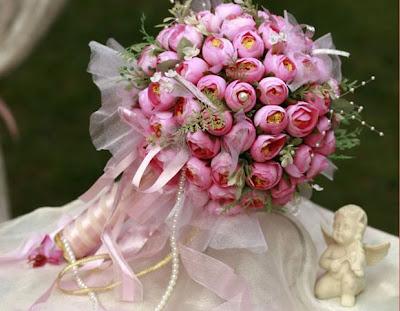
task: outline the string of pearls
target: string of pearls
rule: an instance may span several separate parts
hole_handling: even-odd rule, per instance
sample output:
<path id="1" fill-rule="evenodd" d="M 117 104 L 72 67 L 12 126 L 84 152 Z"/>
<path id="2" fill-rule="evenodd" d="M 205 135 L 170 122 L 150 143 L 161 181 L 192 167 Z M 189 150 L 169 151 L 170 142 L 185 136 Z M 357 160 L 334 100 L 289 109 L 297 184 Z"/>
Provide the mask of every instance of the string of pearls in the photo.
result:
<path id="1" fill-rule="evenodd" d="M 179 253 L 177 245 L 177 241 L 178 233 L 177 224 L 183 207 L 184 201 L 184 192 L 186 177 L 186 170 L 183 168 L 180 178 L 178 186 L 178 190 L 175 204 L 173 208 L 175 212 L 172 218 L 172 224 L 171 231 L 170 242 L 172 261 L 172 269 L 170 279 L 167 287 L 158 305 L 156 306 L 155 311 L 159 311 L 163 310 L 167 303 L 176 285 L 179 273 Z"/>
<path id="2" fill-rule="evenodd" d="M 66 259 L 72 264 L 76 263 L 76 258 L 74 253 L 68 241 L 63 237 L 65 236 L 61 236 L 60 239 L 63 245 L 65 252 Z M 77 266 L 73 266 L 72 271 L 74 277 L 77 284 L 79 288 L 83 289 L 87 289 L 88 287 L 80 276 L 79 274 L 79 270 Z M 96 311 L 98 308 L 99 303 L 98 299 L 96 295 L 93 291 L 89 291 L 88 295 L 92 306 L 92 310 Z"/>
<path id="3" fill-rule="evenodd" d="M 383 137 L 384 133 L 376 129 L 375 126 L 369 124 L 365 121 L 359 118 L 358 115 L 350 113 L 346 113 L 345 111 L 341 110 L 336 112 L 343 116 L 345 115 L 352 120 L 358 121 L 361 125 L 366 127 L 370 129 L 371 131 L 376 132 L 379 136 Z M 376 78 L 375 76 L 371 76 L 369 80 L 365 81 L 363 81 L 359 84 L 355 85 L 346 92 L 335 98 L 338 99 L 343 97 L 351 93 L 354 93 L 358 88 L 363 87 L 375 80 Z M 355 110 L 359 113 L 360 113 L 364 110 L 364 106 L 357 105 L 352 101 L 350 101 L 350 105 L 354 106 Z M 333 108 L 331 111 L 330 109 L 331 117 L 332 117 L 334 112 Z"/>

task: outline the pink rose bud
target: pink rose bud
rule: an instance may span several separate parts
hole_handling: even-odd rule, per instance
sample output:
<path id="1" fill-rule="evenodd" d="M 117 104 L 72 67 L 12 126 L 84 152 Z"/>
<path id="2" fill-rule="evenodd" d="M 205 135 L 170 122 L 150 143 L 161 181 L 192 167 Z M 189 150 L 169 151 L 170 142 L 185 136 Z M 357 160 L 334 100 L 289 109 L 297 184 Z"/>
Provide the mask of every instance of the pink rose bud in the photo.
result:
<path id="1" fill-rule="evenodd" d="M 287 86 L 285 82 L 278 78 L 272 77 L 268 77 L 263 79 L 259 83 L 258 90 L 260 93 L 259 98 L 262 103 L 266 105 L 279 105 L 283 103 L 288 97 L 289 91 Z"/>
<path id="2" fill-rule="evenodd" d="M 154 74 L 157 64 L 157 58 L 154 54 L 154 51 L 155 47 L 153 46 L 147 46 L 142 52 L 139 58 L 137 63 L 140 68 L 149 76 L 151 76 Z"/>
<path id="3" fill-rule="evenodd" d="M 215 9 L 215 14 L 222 20 L 226 20 L 224 19 L 235 17 L 241 15 L 243 12 L 242 8 L 240 5 L 232 3 L 225 3 L 218 5 Z"/>
<path id="4" fill-rule="evenodd" d="M 222 77 L 215 75 L 209 75 L 202 77 L 197 84 L 198 89 L 203 92 L 207 92 L 212 94 L 214 96 L 220 100 L 224 98 L 226 87 L 226 82 Z"/>
<path id="5" fill-rule="evenodd" d="M 176 120 L 179 125 L 182 125 L 188 121 L 195 113 L 199 113 L 201 111 L 201 107 L 199 103 L 195 100 L 189 98 L 179 97 L 176 102 L 176 103 L 174 107 L 174 116 Z"/>
<path id="6" fill-rule="evenodd" d="M 200 159 L 210 159 L 219 153 L 220 149 L 220 141 L 218 138 L 210 136 L 210 135 L 202 131 L 198 131 L 194 133 L 187 133 L 187 142 L 189 147 L 191 151 L 194 156 Z"/>
<path id="7" fill-rule="evenodd" d="M 326 134 L 331 128 L 331 122 L 328 118 L 324 116 L 325 117 L 320 117 L 320 118 L 314 131 L 310 134 L 304 138 L 304 142 L 311 147 L 315 148 L 318 146 L 322 146 L 322 143 Z"/>
<path id="8" fill-rule="evenodd" d="M 174 26 L 172 26 L 162 30 L 158 35 L 156 39 L 164 49 L 168 50 L 170 49 L 169 42 L 170 39 L 175 29 Z"/>
<path id="9" fill-rule="evenodd" d="M 311 104 L 318 109 L 319 113 L 319 117 L 324 115 L 329 111 L 331 103 L 331 99 L 330 99 L 329 95 L 325 95 L 325 97 L 319 96 L 312 92 L 305 93 L 304 100 L 307 102 Z"/>
<path id="10" fill-rule="evenodd" d="M 172 112 L 157 112 L 150 118 L 149 123 L 151 132 L 158 138 L 162 137 L 160 136 L 165 136 L 173 134 L 177 129 L 177 124 L 175 120 Z"/>
<path id="11" fill-rule="evenodd" d="M 176 71 L 182 76 L 189 81 L 195 84 L 197 84 L 197 83 L 204 74 L 204 73 L 208 71 L 208 66 L 206 62 L 202 59 L 197 57 L 194 57 L 193 59 L 187 60 L 179 64 Z"/>
<path id="12" fill-rule="evenodd" d="M 257 97 L 256 98 L 256 93 L 253 87 L 249 84 L 245 82 L 241 82 L 237 80 L 229 84 L 226 90 L 225 95 L 225 101 L 229 108 L 236 112 L 242 109 L 245 113 L 249 111 L 255 106 Z"/>
<path id="13" fill-rule="evenodd" d="M 291 176 L 295 178 L 300 178 L 304 177 L 307 173 L 311 166 L 312 159 L 314 155 L 312 150 L 309 146 L 305 145 L 301 145 L 296 149 L 295 154 L 293 159 L 293 163 L 288 165 L 285 167 L 285 171 Z"/>
<path id="14" fill-rule="evenodd" d="M 213 200 L 209 201 L 205 208 L 211 215 L 216 216 L 222 216 L 220 215 L 227 216 L 234 216 L 241 213 L 242 209 L 240 205 L 237 205 L 231 208 L 227 208 L 219 203 Z"/>
<path id="15" fill-rule="evenodd" d="M 250 173 L 246 180 L 247 183 L 251 188 L 259 190 L 268 190 L 276 186 L 279 182 L 282 176 L 282 168 L 280 164 L 273 161 L 262 163 L 254 163 L 249 167 Z"/>
<path id="16" fill-rule="evenodd" d="M 220 31 L 220 27 L 222 23 L 222 19 L 217 15 L 212 13 L 209 11 L 202 11 L 197 14 L 197 18 L 199 22 L 205 26 L 206 30 L 210 33 L 217 33 Z"/>
<path id="17" fill-rule="evenodd" d="M 221 187 L 216 184 L 213 184 L 208 190 L 209 197 L 214 201 L 218 202 L 222 205 L 228 204 L 233 202 L 237 199 L 238 195 L 238 188 L 233 186 L 231 187 Z"/>
<path id="18" fill-rule="evenodd" d="M 258 32 L 260 33 L 264 42 L 265 46 L 266 49 L 270 50 L 277 44 L 284 44 L 284 39 L 283 41 L 280 37 L 280 33 L 285 29 L 286 25 L 286 23 L 282 17 L 274 16 L 270 19 L 272 20 L 267 20 L 259 26 Z"/>
<path id="19" fill-rule="evenodd" d="M 328 169 L 329 165 L 328 159 L 324 156 L 320 154 L 316 153 L 315 153 L 312 159 L 310 168 L 307 173 L 306 178 L 309 180 L 311 180 L 324 171 Z"/>
<path id="20" fill-rule="evenodd" d="M 155 109 L 155 108 L 149 97 L 149 92 L 148 88 L 145 89 L 139 92 L 139 100 L 138 98 L 139 105 L 146 117 L 149 117 L 154 113 Z"/>
<path id="21" fill-rule="evenodd" d="M 193 45 L 194 47 L 199 48 L 201 47 L 203 39 L 203 35 L 194 27 L 190 25 L 180 24 L 175 24 L 177 25 L 173 26 L 174 29 L 169 38 L 169 46 L 173 51 L 177 51 L 178 46 L 180 42 L 183 38 L 185 38 L 190 41 Z"/>
<path id="22" fill-rule="evenodd" d="M 288 118 L 286 114 L 286 110 L 279 106 L 269 105 L 263 107 L 257 111 L 254 117 L 254 125 L 257 127 L 262 129 L 265 134 L 271 134 L 275 135 L 281 133 L 287 127 L 288 123 Z"/>
<path id="23" fill-rule="evenodd" d="M 242 195 L 240 203 L 241 206 L 246 209 L 262 209 L 265 207 L 265 203 L 267 199 L 267 192 L 263 191 L 252 190 L 247 192 Z"/>
<path id="24" fill-rule="evenodd" d="M 213 119 L 213 123 L 214 127 L 210 127 L 206 130 L 211 134 L 217 136 L 221 136 L 225 135 L 232 129 L 233 123 L 233 118 L 230 112 L 228 111 L 224 111 L 226 112 L 218 113 L 218 112 L 212 115 L 211 118 Z"/>
<path id="25" fill-rule="evenodd" d="M 264 162 L 272 159 L 277 156 L 284 146 L 287 139 L 285 134 L 279 134 L 277 135 L 260 135 L 257 137 L 250 150 L 251 155 L 253 159 L 257 162 Z"/>
<path id="26" fill-rule="evenodd" d="M 245 31 L 236 35 L 233 43 L 238 52 L 239 57 L 248 58 L 248 57 L 257 58 L 261 57 L 264 53 L 264 44 L 260 36 L 256 32 L 252 31 Z"/>
<path id="27" fill-rule="evenodd" d="M 179 57 L 177 53 L 172 51 L 166 51 L 161 53 L 160 53 L 157 58 L 157 64 L 160 64 L 164 62 L 169 61 L 175 60 L 178 61 L 179 59 Z"/>
<path id="28" fill-rule="evenodd" d="M 175 97 L 168 92 L 160 88 L 160 83 L 158 82 L 151 82 L 148 88 L 148 95 L 150 100 L 156 111 L 164 111 L 168 110 L 174 106 L 176 99 Z"/>
<path id="29" fill-rule="evenodd" d="M 290 105 L 287 109 L 287 113 L 289 121 L 287 129 L 287 132 L 291 135 L 295 137 L 302 137 L 306 136 L 311 133 L 317 124 L 318 120 L 319 112 L 315 107 L 308 103 L 304 102 L 299 102 L 294 105 Z"/>
<path id="30" fill-rule="evenodd" d="M 282 55 L 276 55 L 268 52 L 264 61 L 265 70 L 266 74 L 272 74 L 278 78 L 286 82 L 290 82 L 295 78 L 297 71 L 296 65 L 288 56 Z"/>
<path id="31" fill-rule="evenodd" d="M 251 31 L 256 29 L 256 24 L 252 16 L 248 14 L 244 14 L 236 17 L 229 17 L 223 20 L 223 22 L 221 28 L 221 34 L 222 34 L 230 40 L 233 41 L 234 38 L 238 33 L 249 30 Z"/>
<path id="32" fill-rule="evenodd" d="M 278 185 L 271 189 L 272 203 L 275 205 L 283 206 L 293 200 L 296 187 L 296 185 L 295 181 L 291 178 L 285 179 L 287 178 L 282 178 L 278 184 Z"/>
<path id="33" fill-rule="evenodd" d="M 230 41 L 224 38 L 216 36 L 209 36 L 205 41 L 202 50 L 202 55 L 205 61 L 211 66 L 210 71 L 214 73 L 218 73 L 223 67 L 233 62 L 237 57 L 237 53 L 235 49 Z"/>
<path id="34" fill-rule="evenodd" d="M 333 130 L 332 130 L 321 135 L 323 136 L 322 140 L 315 145 L 314 151 L 323 155 L 328 156 L 332 154 L 336 151 L 336 142 L 335 135 Z M 308 143 L 306 138 L 306 143 Z"/>
<path id="35" fill-rule="evenodd" d="M 263 64 L 258 59 L 252 58 L 243 58 L 238 60 L 232 65 L 226 68 L 226 72 L 227 76 L 233 79 L 239 80 L 250 83 L 254 83 L 259 81 L 263 77 L 265 72 L 265 68 Z"/>
<path id="36" fill-rule="evenodd" d="M 187 162 L 186 169 L 186 175 L 189 182 L 195 185 L 201 189 L 203 190 L 207 189 L 211 186 L 212 182 L 211 176 L 211 171 L 210 167 L 208 163 L 199 159 L 195 157 L 193 157 Z"/>
<path id="37" fill-rule="evenodd" d="M 230 132 L 223 137 L 223 144 L 225 148 L 229 150 L 229 146 L 233 146 L 236 147 L 241 146 L 241 153 L 247 151 L 252 145 L 256 138 L 256 130 L 251 120 L 246 117 L 246 118 L 234 124 Z"/>
<path id="38" fill-rule="evenodd" d="M 212 178 L 214 182 L 215 183 L 221 187 L 228 187 L 228 179 L 230 175 L 230 170 L 233 164 L 233 161 L 229 153 L 225 152 L 222 152 L 212 159 L 211 164 L 211 172 Z"/>

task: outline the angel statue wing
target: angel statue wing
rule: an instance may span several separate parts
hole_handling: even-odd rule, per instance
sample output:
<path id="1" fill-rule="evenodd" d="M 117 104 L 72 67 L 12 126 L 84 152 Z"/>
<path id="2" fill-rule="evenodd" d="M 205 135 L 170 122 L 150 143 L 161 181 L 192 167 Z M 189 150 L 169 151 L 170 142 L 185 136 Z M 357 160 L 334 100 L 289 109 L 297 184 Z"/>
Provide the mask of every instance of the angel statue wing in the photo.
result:
<path id="1" fill-rule="evenodd" d="M 333 238 L 326 227 L 325 226 L 321 224 L 321 231 L 323 235 L 326 245 L 334 244 L 335 242 Z"/>
<path id="2" fill-rule="evenodd" d="M 382 260 L 388 253 L 390 246 L 390 242 L 380 244 L 376 245 L 364 245 L 364 249 L 367 263 L 368 267 L 376 264 Z"/>

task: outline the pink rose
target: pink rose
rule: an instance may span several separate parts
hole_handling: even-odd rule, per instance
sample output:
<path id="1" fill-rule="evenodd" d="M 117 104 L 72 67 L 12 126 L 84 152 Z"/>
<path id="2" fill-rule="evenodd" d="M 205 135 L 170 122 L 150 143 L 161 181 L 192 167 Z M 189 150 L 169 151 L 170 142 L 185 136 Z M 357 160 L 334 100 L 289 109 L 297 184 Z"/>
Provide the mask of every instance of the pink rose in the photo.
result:
<path id="1" fill-rule="evenodd" d="M 229 153 L 226 152 L 222 152 L 212 159 L 211 164 L 211 172 L 212 178 L 214 182 L 215 183 L 221 187 L 227 187 L 229 186 L 228 181 L 228 179 L 230 175 L 230 170 L 233 164 L 233 161 Z"/>
<path id="2" fill-rule="evenodd" d="M 205 41 L 202 50 L 202 55 L 205 61 L 211 66 L 210 71 L 214 73 L 219 73 L 223 67 L 233 62 L 237 57 L 237 53 L 235 49 L 230 41 L 224 38 L 216 36 L 209 36 Z"/>
<path id="3" fill-rule="evenodd" d="M 237 49 L 239 57 L 244 57 L 242 58 L 250 57 L 257 58 L 261 57 L 264 53 L 264 44 L 260 36 L 256 32 L 252 31 L 244 31 L 238 34 L 237 34 L 233 42 L 235 48 Z"/>
<path id="4" fill-rule="evenodd" d="M 265 203 L 267 199 L 267 192 L 263 191 L 252 190 L 247 192 L 242 195 L 240 203 L 241 206 L 246 209 L 262 209 L 265 207 Z"/>
<path id="5" fill-rule="evenodd" d="M 225 148 L 229 150 L 229 146 L 233 146 L 236 147 L 241 146 L 240 153 L 244 152 L 248 150 L 252 145 L 256 138 L 256 130 L 253 125 L 252 121 L 248 117 L 234 124 L 230 132 L 223 137 L 223 144 Z"/>
<path id="6" fill-rule="evenodd" d="M 210 167 L 208 163 L 199 159 L 195 157 L 193 157 L 187 162 L 186 167 L 186 174 L 187 178 L 190 182 L 198 187 L 203 190 L 207 189 L 211 186 L 212 182 L 211 176 L 211 171 Z"/>
<path id="7" fill-rule="evenodd" d="M 304 142 L 308 145 L 313 148 L 316 148 L 317 146 L 321 146 L 325 136 L 328 130 L 331 129 L 331 122 L 327 117 L 323 116 L 322 118 L 321 116 L 314 131 L 310 134 L 304 138 Z"/>
<path id="8" fill-rule="evenodd" d="M 296 184 L 292 178 L 282 178 L 278 184 L 278 185 L 271 189 L 272 203 L 275 205 L 283 206 L 293 200 L 295 191 L 296 189 Z"/>
<path id="9" fill-rule="evenodd" d="M 170 49 L 169 42 L 170 39 L 175 29 L 174 26 L 173 26 L 166 28 L 161 31 L 156 38 L 156 39 L 164 49 L 168 50 Z"/>
<path id="10" fill-rule="evenodd" d="M 197 57 L 191 58 L 193 59 L 182 61 L 184 62 L 180 63 L 176 70 L 179 74 L 189 81 L 195 84 L 197 84 L 197 83 L 204 74 L 204 73 L 208 71 L 208 66 L 206 62 L 202 59 Z"/>
<path id="11" fill-rule="evenodd" d="M 287 139 L 285 134 L 280 134 L 276 135 L 260 135 L 257 137 L 250 150 L 251 155 L 253 159 L 257 162 L 264 162 L 272 159 L 277 156 L 282 149 L 285 144 Z"/>
<path id="12" fill-rule="evenodd" d="M 286 110 L 279 106 L 269 105 L 263 107 L 257 111 L 254 117 L 254 125 L 259 128 L 263 130 L 263 132 L 267 134 L 271 134 L 275 135 L 281 133 L 287 127 L 288 123 L 288 118 L 286 114 Z"/>
<path id="13" fill-rule="evenodd" d="M 229 216 L 234 216 L 241 213 L 242 209 L 240 205 L 235 205 L 234 207 L 228 208 L 225 207 L 219 203 L 211 200 L 206 206 L 205 208 L 211 215 L 216 216 L 222 216 L 220 215 Z"/>
<path id="14" fill-rule="evenodd" d="M 265 68 L 263 64 L 258 59 L 252 58 L 243 58 L 238 60 L 233 64 L 226 68 L 226 72 L 227 76 L 233 79 L 239 80 L 250 83 L 254 83 L 259 81 L 263 77 L 265 72 Z"/>
<path id="15" fill-rule="evenodd" d="M 173 26 L 174 29 L 171 34 L 169 38 L 169 46 L 173 51 L 177 51 L 177 48 L 180 42 L 183 38 L 185 38 L 190 41 L 193 45 L 194 47 L 199 48 L 201 47 L 203 39 L 203 35 L 194 27 L 190 25 L 181 24 L 177 24 Z"/>
<path id="16" fill-rule="evenodd" d="M 287 129 L 287 132 L 291 135 L 295 137 L 302 137 L 306 136 L 311 133 L 317 124 L 318 120 L 319 111 L 315 107 L 308 103 L 304 102 L 299 102 L 294 105 L 290 105 L 287 109 L 287 113 L 289 121 Z"/>
<path id="17" fill-rule="evenodd" d="M 216 98 L 220 99 L 220 100 L 224 98 L 226 87 L 226 82 L 222 77 L 215 75 L 208 75 L 203 77 L 202 77 L 197 84 L 198 89 L 203 92 L 204 91 L 213 94 Z"/>
<path id="18" fill-rule="evenodd" d="M 312 159 L 311 165 L 310 168 L 307 173 L 307 177 L 308 179 L 312 179 L 323 172 L 329 168 L 329 163 L 328 159 L 324 156 L 318 153 L 315 153 Z"/>
<path id="19" fill-rule="evenodd" d="M 170 51 L 167 51 L 160 53 L 157 58 L 157 64 L 160 64 L 164 62 L 174 60 L 178 61 L 179 59 L 178 54 L 176 52 Z"/>
<path id="20" fill-rule="evenodd" d="M 268 11 L 264 10 L 259 10 L 257 14 L 257 15 L 263 22 L 268 21 L 270 17 L 270 13 Z"/>
<path id="21" fill-rule="evenodd" d="M 280 37 L 280 33 L 285 29 L 286 25 L 286 23 L 282 17 L 275 16 L 270 20 L 268 20 L 261 24 L 258 30 L 261 35 L 265 45 L 266 49 L 271 50 L 276 44 L 280 44 L 285 45 L 284 39 L 283 41 Z"/>
<path id="22" fill-rule="evenodd" d="M 225 3 L 218 5 L 215 9 L 215 13 L 221 20 L 225 20 L 226 18 L 230 18 L 238 16 L 242 14 L 243 12 L 242 8 L 240 5 L 232 3 Z"/>
<path id="23" fill-rule="evenodd" d="M 228 38 L 229 40 L 233 41 L 234 37 L 239 33 L 243 31 L 251 30 L 255 30 L 256 28 L 256 24 L 252 16 L 248 14 L 242 14 L 242 15 L 234 17 L 229 17 L 224 19 L 221 28 L 221 34 Z"/>
<path id="24" fill-rule="evenodd" d="M 150 127 L 150 131 L 158 138 L 162 137 L 160 136 L 165 136 L 173 134 L 177 129 L 177 124 L 175 120 L 172 112 L 157 112 L 150 118 L 149 123 Z"/>
<path id="25" fill-rule="evenodd" d="M 199 103 L 195 100 L 190 98 L 179 97 L 176 102 L 175 106 L 174 107 L 174 116 L 176 120 L 179 125 L 182 125 L 187 121 L 195 114 L 200 112 L 201 111 L 201 107 Z"/>
<path id="26" fill-rule="evenodd" d="M 157 64 L 157 58 L 154 54 L 154 51 L 155 47 L 153 46 L 146 46 L 148 47 L 144 48 L 139 58 L 137 63 L 140 68 L 149 76 L 151 76 L 154 74 Z"/>
<path id="27" fill-rule="evenodd" d="M 223 112 L 217 112 L 210 117 L 213 121 L 214 126 L 212 129 L 211 125 L 207 130 L 210 134 L 217 136 L 221 136 L 225 135 L 232 129 L 233 123 L 233 119 L 231 114 L 228 110 Z"/>
<path id="28" fill-rule="evenodd" d="M 323 139 L 315 146 L 314 151 L 323 155 L 328 156 L 336 152 L 336 142 L 335 135 L 333 130 L 329 130 L 324 136 L 323 134 Z M 306 142 L 307 144 L 307 139 Z"/>
<path id="29" fill-rule="evenodd" d="M 324 115 L 329 111 L 331 103 L 331 100 L 329 94 L 326 94 L 325 97 L 320 96 L 311 91 L 305 94 L 304 99 L 307 102 L 311 104 L 318 109 L 319 113 L 319 117 Z"/>
<path id="30" fill-rule="evenodd" d="M 194 133 L 187 133 L 187 142 L 190 149 L 193 155 L 200 159 L 210 159 L 219 153 L 220 149 L 220 141 L 218 138 L 210 136 L 210 135 L 202 131 L 198 131 Z"/>
<path id="31" fill-rule="evenodd" d="M 138 98 L 139 105 L 146 117 L 149 117 L 154 113 L 155 107 L 150 99 L 149 95 L 149 91 L 148 88 L 145 89 L 139 92 L 139 100 Z"/>
<path id="32" fill-rule="evenodd" d="M 288 97 L 289 91 L 287 86 L 285 82 L 278 78 L 272 77 L 268 77 L 263 79 L 259 83 L 258 90 L 260 93 L 259 98 L 262 103 L 266 105 L 279 105 L 283 103 Z"/>
<path id="33" fill-rule="evenodd" d="M 249 166 L 250 173 L 247 177 L 246 181 L 249 186 L 254 189 L 261 190 L 268 190 L 276 186 L 279 182 L 282 176 L 282 168 L 280 164 L 273 161 L 262 163 L 254 163 Z"/>
<path id="34" fill-rule="evenodd" d="M 237 187 L 231 186 L 233 187 L 221 187 L 216 184 L 213 184 L 208 190 L 209 197 L 214 201 L 215 201 L 222 205 L 229 204 L 235 201 L 238 197 L 238 191 L 240 191 Z"/>
<path id="35" fill-rule="evenodd" d="M 245 82 L 241 82 L 237 80 L 229 84 L 226 90 L 225 95 L 225 99 L 227 106 L 235 112 L 243 109 L 244 112 L 248 112 L 255 106 L 257 97 L 256 98 L 256 93 L 253 87 L 249 84 Z"/>
<path id="36" fill-rule="evenodd" d="M 276 77 L 286 82 L 290 82 L 295 78 L 297 71 L 296 65 L 288 56 L 282 55 L 276 55 L 268 52 L 264 61 L 265 70 L 266 74 L 272 74 Z"/>
<path id="37" fill-rule="evenodd" d="M 198 13 L 197 14 L 197 18 L 199 22 L 205 26 L 206 30 L 210 33 L 218 33 L 220 29 L 220 27 L 222 23 L 222 19 L 218 15 L 214 14 L 209 11 L 202 11 Z"/>
<path id="38" fill-rule="evenodd" d="M 174 96 L 165 90 L 162 90 L 159 82 L 151 82 L 148 88 L 148 96 L 150 100 L 156 111 L 164 111 L 168 110 L 174 106 L 176 99 Z"/>

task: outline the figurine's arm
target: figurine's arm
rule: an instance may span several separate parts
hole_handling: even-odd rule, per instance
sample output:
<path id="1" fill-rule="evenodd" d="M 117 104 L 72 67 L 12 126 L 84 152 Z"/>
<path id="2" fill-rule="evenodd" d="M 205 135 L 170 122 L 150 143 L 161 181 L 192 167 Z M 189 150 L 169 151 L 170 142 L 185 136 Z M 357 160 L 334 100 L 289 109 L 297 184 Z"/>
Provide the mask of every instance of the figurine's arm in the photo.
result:
<path id="1" fill-rule="evenodd" d="M 319 263 L 320 267 L 327 270 L 331 270 L 331 266 L 333 261 L 336 259 L 332 258 L 332 254 L 333 252 L 331 247 L 329 245 L 328 247 L 325 251 L 321 256 Z"/>

